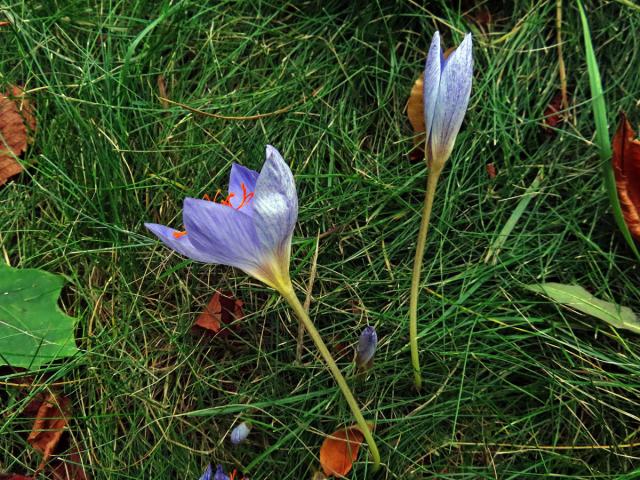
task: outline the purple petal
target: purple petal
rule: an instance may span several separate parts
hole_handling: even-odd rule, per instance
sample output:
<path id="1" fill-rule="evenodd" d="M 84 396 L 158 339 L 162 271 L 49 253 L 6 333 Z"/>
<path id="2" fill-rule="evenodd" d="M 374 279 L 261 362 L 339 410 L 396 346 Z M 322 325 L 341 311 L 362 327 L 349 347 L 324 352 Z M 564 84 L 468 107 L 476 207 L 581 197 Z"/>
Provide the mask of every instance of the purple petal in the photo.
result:
<path id="1" fill-rule="evenodd" d="M 243 196 L 254 192 L 259 174 L 255 171 L 249 169 L 233 162 L 231 170 L 229 185 L 229 194 L 233 194 L 229 201 L 234 208 L 238 208 L 242 205 L 242 209 L 247 213 L 252 211 L 253 200 L 248 200 Z M 245 200 L 243 205 L 243 199 Z"/>
<path id="2" fill-rule="evenodd" d="M 192 244 L 200 250 L 216 257 L 218 263 L 239 268 L 248 273 L 255 276 L 255 272 L 259 270 L 264 258 L 263 251 L 256 235 L 252 217 L 243 213 L 231 207 L 209 201 L 185 197 L 183 211 L 183 220 Z"/>
<path id="3" fill-rule="evenodd" d="M 212 478 L 212 474 L 213 474 L 211 465 L 209 464 L 206 469 L 202 476 L 201 476 L 199 480 L 211 480 Z"/>
<path id="4" fill-rule="evenodd" d="M 424 112 L 426 131 L 428 137 L 431 131 L 440 82 L 443 60 L 443 55 L 441 50 L 439 33 L 437 30 L 432 39 L 425 66 L 423 84 L 423 92 Z"/>
<path id="5" fill-rule="evenodd" d="M 256 184 L 254 203 L 254 218 L 257 236 L 264 249 L 282 255 L 286 255 L 285 260 L 288 266 L 288 258 L 290 247 L 290 242 L 297 219 L 298 211 L 298 202 L 294 179 L 291 171 L 278 151 L 269 144 L 266 148 L 266 159 Z"/>
<path id="6" fill-rule="evenodd" d="M 231 443 L 234 445 L 238 445 L 244 441 L 248 436 L 250 432 L 250 427 L 246 422 L 242 422 L 233 429 L 230 436 Z"/>
<path id="7" fill-rule="evenodd" d="M 445 160 L 449 157 L 466 112 L 471 90 L 473 70 L 472 47 L 472 39 L 471 34 L 467 34 L 461 44 L 450 56 L 442 72 L 430 138 L 432 156 Z"/>
<path id="8" fill-rule="evenodd" d="M 182 255 L 197 261 L 207 263 L 219 263 L 219 258 L 206 251 L 202 250 L 191 243 L 191 237 L 187 234 L 175 239 L 174 234 L 179 231 L 159 224 L 145 223 L 144 226 L 160 239 L 164 244 Z"/>
<path id="9" fill-rule="evenodd" d="M 215 476 L 214 474 L 213 480 L 230 480 L 228 476 L 224 473 L 223 467 L 220 465 L 218 465 L 216 471 Z"/>
<path id="10" fill-rule="evenodd" d="M 359 366 L 366 366 L 373 358 L 376 351 L 378 340 L 377 334 L 373 326 L 367 326 L 362 332 L 359 338 L 356 361 Z"/>

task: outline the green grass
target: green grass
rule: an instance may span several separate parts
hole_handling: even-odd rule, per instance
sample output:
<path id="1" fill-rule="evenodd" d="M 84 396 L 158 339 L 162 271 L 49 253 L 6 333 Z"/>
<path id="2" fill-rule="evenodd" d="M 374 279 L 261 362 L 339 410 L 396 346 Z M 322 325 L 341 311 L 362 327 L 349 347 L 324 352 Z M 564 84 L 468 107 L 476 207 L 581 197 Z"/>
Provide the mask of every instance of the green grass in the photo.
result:
<path id="1" fill-rule="evenodd" d="M 544 109 L 559 88 L 555 42 L 555 2 L 490 2 L 495 24 L 486 36 L 449 1 L 422 8 L 416 2 L 348 3 L 215 2 L 93 1 L 9 1 L 1 10 L 13 25 L 0 28 L 0 82 L 25 84 L 35 98 L 39 127 L 34 144 L 26 156 L 27 172 L 0 189 L 0 239 L 2 256 L 14 267 L 44 268 L 69 279 L 61 300 L 64 311 L 79 318 L 78 344 L 83 354 L 37 376 L 44 390 L 57 383 L 74 405 L 69 435 L 94 479 L 197 479 L 209 461 L 248 469 L 252 479 L 310 479 L 324 434 L 352 420 L 336 385 L 308 340 L 303 367 L 295 364 L 296 321 L 272 291 L 230 268 L 191 263 L 170 252 L 144 231 L 144 220 L 180 226 L 182 198 L 224 189 L 232 160 L 258 170 L 268 142 L 279 148 L 295 172 L 300 200 L 300 217 L 294 240 L 291 271 L 303 297 L 318 232 L 334 231 L 321 239 L 311 313 L 329 346 L 354 345 L 365 323 L 375 324 L 381 338 L 374 368 L 366 380 L 353 378 L 350 350 L 339 360 L 367 417 L 374 418 L 385 469 L 376 478 L 637 478 L 638 449 L 615 447 L 637 441 L 640 425 L 640 338 L 555 306 L 521 287 L 544 280 L 580 284 L 596 296 L 640 310 L 637 262 L 616 228 L 602 184 L 579 17 L 574 3 L 564 2 L 564 51 L 570 87 L 572 120 L 551 137 L 541 130 Z M 475 34 L 475 82 L 466 122 L 439 186 L 425 259 L 419 330 L 425 389 L 414 392 L 408 345 L 408 290 L 425 180 L 425 166 L 406 160 L 413 142 L 403 107 L 435 29 L 440 28 L 446 45 L 456 44 L 469 29 Z M 636 105 L 640 82 L 640 11 L 617 3 L 593 2 L 586 6 L 613 127 L 618 109 L 625 109 L 636 126 L 640 120 Z M 32 474 L 40 459 L 25 441 L 32 422 L 21 413 L 26 401 L 13 402 L 15 387 L 0 390 L 0 470 Z M 189 328 L 216 289 L 230 290 L 243 299 L 247 316 L 227 339 L 202 338 Z M 210 112 L 239 116 L 271 112 L 295 103 L 286 113 L 246 122 L 201 117 L 174 106 L 165 110 L 158 99 L 157 76 L 165 76 L 169 98 Z M 539 171 L 545 172 L 535 195 L 504 243 L 495 264 L 482 261 Z M 227 436 L 238 419 L 252 420 L 254 428 L 246 445 L 232 449 Z M 367 477 L 365 448 L 350 478 Z M 492 181 L 484 170 L 491 161 L 499 174 Z M 2 374 L 2 383 L 16 382 L 16 374 Z"/>

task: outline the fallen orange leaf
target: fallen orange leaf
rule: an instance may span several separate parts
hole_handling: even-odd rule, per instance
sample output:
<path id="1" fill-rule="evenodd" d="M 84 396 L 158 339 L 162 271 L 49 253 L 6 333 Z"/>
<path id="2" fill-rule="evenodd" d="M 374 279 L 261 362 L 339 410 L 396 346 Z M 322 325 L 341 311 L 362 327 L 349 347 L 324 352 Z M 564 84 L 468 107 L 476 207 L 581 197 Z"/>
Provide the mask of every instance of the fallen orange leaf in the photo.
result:
<path id="1" fill-rule="evenodd" d="M 352 468 L 353 463 L 358 455 L 359 449 L 365 437 L 357 426 L 351 426 L 351 427 L 339 429 L 325 439 L 320 450 L 320 462 L 325 475 L 342 477 L 346 475 Z"/>
<path id="2" fill-rule="evenodd" d="M 196 320 L 195 325 L 213 331 L 215 334 L 221 331 L 223 325 L 227 324 L 240 319 L 244 316 L 243 309 L 243 303 L 241 299 L 234 298 L 229 291 L 224 295 L 216 291 L 207 306 Z"/>
<path id="3" fill-rule="evenodd" d="M 633 129 L 623 112 L 620 112 L 620 124 L 613 140 L 613 153 L 612 162 L 618 194 L 625 222 L 634 238 L 640 241 L 640 141 L 636 139 Z"/>
<path id="4" fill-rule="evenodd" d="M 67 424 L 67 419 L 70 414 L 70 401 L 65 397 L 59 396 L 49 393 L 38 410 L 32 430 L 27 439 L 33 448 L 43 454 L 42 460 L 37 470 L 42 470 L 52 454 L 60 439 Z"/>
<path id="5" fill-rule="evenodd" d="M 407 103 L 407 116 L 414 132 L 414 147 L 409 155 L 412 161 L 424 159 L 423 145 L 425 141 L 425 128 L 423 88 L 423 82 L 424 74 L 421 74 L 414 83 Z"/>
<path id="6" fill-rule="evenodd" d="M 29 133 L 35 131 L 36 123 L 32 104 L 24 97 L 24 91 L 19 87 L 13 86 L 10 92 L 5 95 L 0 94 L 0 185 L 4 184 L 11 177 L 21 172 L 24 168 L 14 159 L 25 151 L 30 140 Z"/>

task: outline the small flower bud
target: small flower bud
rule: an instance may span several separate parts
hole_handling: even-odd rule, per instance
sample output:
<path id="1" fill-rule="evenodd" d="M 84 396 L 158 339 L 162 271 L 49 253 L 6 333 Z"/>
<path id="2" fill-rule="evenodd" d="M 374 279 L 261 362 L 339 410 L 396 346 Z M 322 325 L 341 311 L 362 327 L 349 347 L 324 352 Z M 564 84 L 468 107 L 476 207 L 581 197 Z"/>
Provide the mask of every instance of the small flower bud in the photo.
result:
<path id="1" fill-rule="evenodd" d="M 245 441 L 248 436 L 250 432 L 250 426 L 246 422 L 242 422 L 233 429 L 230 436 L 231 442 L 234 445 L 238 445 L 244 441 Z"/>
<path id="2" fill-rule="evenodd" d="M 367 326 L 362 332 L 359 339 L 357 350 L 356 363 L 360 368 L 366 368 L 370 366 L 374 357 L 378 341 L 377 334 L 373 326 Z"/>

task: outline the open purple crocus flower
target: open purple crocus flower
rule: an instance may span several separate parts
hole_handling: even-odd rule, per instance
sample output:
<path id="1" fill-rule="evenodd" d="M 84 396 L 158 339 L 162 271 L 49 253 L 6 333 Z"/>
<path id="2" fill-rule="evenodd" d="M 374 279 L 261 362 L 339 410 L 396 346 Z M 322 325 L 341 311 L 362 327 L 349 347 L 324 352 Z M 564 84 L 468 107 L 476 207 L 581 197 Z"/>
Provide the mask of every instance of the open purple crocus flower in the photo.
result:
<path id="1" fill-rule="evenodd" d="M 449 157 L 466 112 L 471 92 L 473 69 L 472 46 L 472 39 L 471 34 L 466 34 L 462 43 L 445 60 L 440 44 L 440 35 L 437 31 L 433 37 L 426 62 L 424 72 L 423 92 L 426 133 L 426 151 L 428 163 L 435 162 L 443 165 Z"/>
<path id="2" fill-rule="evenodd" d="M 279 290 L 290 285 L 289 268 L 291 240 L 298 213 L 298 202 L 294 179 L 291 171 L 278 151 L 269 144 L 266 148 L 266 160 L 260 173 L 233 163 L 230 176 L 229 195 L 221 202 L 188 198 L 184 199 L 183 220 L 186 230 L 182 232 L 163 225 L 146 223 L 145 226 L 170 248 L 187 257 L 200 262 L 232 266 L 240 269 L 270 286 Z"/>

